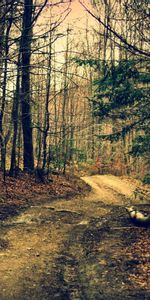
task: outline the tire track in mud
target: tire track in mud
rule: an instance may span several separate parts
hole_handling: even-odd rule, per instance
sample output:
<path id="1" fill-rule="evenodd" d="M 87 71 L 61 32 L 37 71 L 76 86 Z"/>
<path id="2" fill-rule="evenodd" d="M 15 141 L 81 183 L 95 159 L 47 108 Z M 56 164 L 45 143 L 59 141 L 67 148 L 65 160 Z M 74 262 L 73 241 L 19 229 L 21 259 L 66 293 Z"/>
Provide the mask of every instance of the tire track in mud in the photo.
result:
<path id="1" fill-rule="evenodd" d="M 18 281 L 14 282 L 14 294 L 0 297 L 1 300 L 115 300 L 132 300 L 137 299 L 146 300 L 150 299 L 150 294 L 146 291 L 135 288 L 128 278 L 133 269 L 128 257 L 124 252 L 124 248 L 135 242 L 138 234 L 138 229 L 131 224 L 125 212 L 124 205 L 126 205 L 129 197 L 120 193 L 105 183 L 97 185 L 98 176 L 95 180 L 90 178 L 96 185 L 98 191 L 90 193 L 88 197 L 76 199 L 69 201 L 62 199 L 49 204 L 30 208 L 19 216 L 4 222 L 3 230 L 7 237 L 11 238 L 7 245 L 3 239 L 2 245 L 12 251 L 14 256 L 19 255 L 18 260 L 20 264 L 18 271 L 19 272 Z M 21 254 L 29 261 L 21 265 Z M 16 243 L 18 243 L 18 252 L 15 252 Z M 22 252 L 19 253 L 19 246 L 23 247 Z M 6 277 L 5 283 L 9 284 Z M 28 238 L 32 240 L 27 241 Z"/>
<path id="2" fill-rule="evenodd" d="M 56 265 L 58 265 L 58 269 L 61 270 L 62 286 L 64 285 L 67 292 L 67 300 L 83 300 L 102 300 L 143 299 L 148 300 L 150 296 L 149 292 L 141 289 L 134 289 L 131 282 L 129 280 L 129 276 L 134 266 L 134 262 L 132 262 L 124 252 L 124 248 L 135 242 L 138 235 L 137 228 L 130 223 L 127 217 L 124 217 L 123 208 L 118 206 L 112 207 L 110 214 L 103 218 L 93 218 L 87 226 L 83 226 L 79 224 L 73 228 L 69 241 L 67 241 L 65 250 L 62 256 L 56 261 Z M 57 299 L 66 299 L 61 297 Z M 61 288 L 61 281 L 60 283 L 60 290 Z"/>

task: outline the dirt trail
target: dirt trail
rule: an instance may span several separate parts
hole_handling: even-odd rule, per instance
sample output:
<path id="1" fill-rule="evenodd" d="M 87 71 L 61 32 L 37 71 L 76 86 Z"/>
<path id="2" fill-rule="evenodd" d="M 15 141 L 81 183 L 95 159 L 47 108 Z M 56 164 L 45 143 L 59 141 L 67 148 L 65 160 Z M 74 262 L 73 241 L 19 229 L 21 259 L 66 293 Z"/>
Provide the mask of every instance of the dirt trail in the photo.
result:
<path id="1" fill-rule="evenodd" d="M 125 211 L 124 206 L 132 202 L 135 186 L 125 180 L 108 175 L 102 176 L 83 177 L 83 180 L 92 186 L 92 190 L 87 197 L 80 197 L 70 200 L 60 199 L 40 205 L 34 206 L 17 216 L 1 222 L 0 233 L 0 300 L 53 300 L 57 299 L 62 300 L 84 300 L 143 299 L 150 299 L 150 292 L 147 285 L 143 287 L 138 286 L 135 280 L 130 278 L 130 273 L 135 271 L 130 261 L 129 255 L 124 251 L 136 240 L 138 229 L 131 224 Z M 145 227 L 141 232 L 145 234 Z"/>
<path id="2" fill-rule="evenodd" d="M 132 183 L 128 182 L 124 179 L 110 175 L 97 175 L 90 177 L 83 177 L 83 180 L 87 183 L 92 187 L 94 192 L 93 197 L 95 198 L 102 199 L 100 200 L 105 202 L 103 203 L 116 205 L 116 204 L 120 205 L 124 205 L 126 203 L 130 204 L 133 198 L 133 193 L 135 189 L 135 185 Z M 123 199 L 122 195 L 123 196 L 125 197 Z M 120 195 L 121 197 L 118 196 Z M 125 200 L 126 197 L 126 201 Z"/>

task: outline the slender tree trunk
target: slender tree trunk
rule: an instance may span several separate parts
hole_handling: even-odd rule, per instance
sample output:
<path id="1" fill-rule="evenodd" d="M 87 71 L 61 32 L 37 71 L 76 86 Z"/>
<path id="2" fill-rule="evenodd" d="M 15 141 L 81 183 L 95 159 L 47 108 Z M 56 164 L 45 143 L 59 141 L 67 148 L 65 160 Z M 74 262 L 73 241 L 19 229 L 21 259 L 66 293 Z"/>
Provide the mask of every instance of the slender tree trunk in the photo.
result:
<path id="1" fill-rule="evenodd" d="M 16 164 L 19 169 L 21 162 L 21 158 L 22 144 L 22 125 L 20 120 L 18 120 L 19 122 L 18 126 L 18 130 L 17 145 L 17 164 Z"/>
<path id="2" fill-rule="evenodd" d="M 9 39 L 9 34 L 12 24 L 12 19 L 10 16 L 10 20 L 6 30 L 5 45 L 5 56 L 6 58 L 4 64 L 4 75 L 3 79 L 2 96 L 2 100 L 0 114 L 0 137 L 1 155 L 1 167 L 3 171 L 4 177 L 5 180 L 5 172 L 6 154 L 6 146 L 5 139 L 3 131 L 3 123 L 4 113 L 5 105 L 6 95 L 7 77 L 8 70 L 7 69 L 8 63 L 8 59 L 7 59 L 9 51 L 8 41 Z"/>
<path id="3" fill-rule="evenodd" d="M 68 68 L 68 60 L 69 42 L 69 34 L 70 30 L 68 26 L 67 30 L 66 47 L 65 63 L 64 72 L 64 92 L 63 97 L 62 114 L 62 145 L 63 163 L 63 172 L 65 175 L 66 169 L 67 157 L 66 148 L 67 144 L 66 137 L 66 106 L 68 98 L 68 82 L 67 78 Z"/>
<path id="4" fill-rule="evenodd" d="M 12 177 L 14 174 L 14 173 L 16 166 L 16 145 L 17 141 L 18 123 L 18 117 L 19 107 L 20 89 L 20 52 L 19 50 L 18 61 L 17 77 L 16 82 L 16 89 L 14 97 L 13 109 L 12 114 L 14 130 L 13 135 L 13 141 L 11 157 L 11 164 L 9 173 Z"/>
<path id="5" fill-rule="evenodd" d="M 69 119 L 70 123 L 70 129 L 69 144 L 69 153 L 68 155 L 69 161 L 72 161 L 73 157 L 73 153 L 74 141 L 74 117 L 73 118 L 74 112 L 73 102 L 74 100 L 74 93 L 71 93 L 70 98 L 70 121 Z"/>
<path id="6" fill-rule="evenodd" d="M 94 138 L 95 130 L 95 120 L 93 110 L 93 105 L 91 102 L 90 107 L 91 117 L 90 115 L 91 122 L 91 126 L 89 128 L 89 147 L 88 147 L 90 150 L 90 158 L 93 159 L 94 159 L 95 155 L 95 142 Z M 86 26 L 86 41 L 88 57 L 90 58 L 91 56 L 90 49 L 89 38 L 88 34 L 89 30 L 88 20 L 87 19 Z M 89 87 L 89 92 L 91 98 L 93 91 L 92 87 L 93 77 L 93 70 L 89 65 L 89 82 L 90 80 Z"/>
<path id="7" fill-rule="evenodd" d="M 0 80 L 1 78 L 2 73 L 3 59 L 4 43 L 4 35 L 5 21 L 4 23 L 3 18 L 5 11 L 5 7 L 6 9 L 5 4 L 6 6 L 5 0 L 1 0 L 0 15 Z"/>
<path id="8" fill-rule="evenodd" d="M 51 35 L 52 33 L 50 29 L 49 45 L 49 49 L 48 64 L 47 82 L 46 87 L 46 97 L 45 108 L 44 125 L 43 145 L 43 164 L 42 169 L 44 170 L 46 165 L 47 155 L 47 138 L 50 125 L 49 122 L 49 100 L 51 84 L 51 40 L 52 36 Z"/>
<path id="9" fill-rule="evenodd" d="M 37 117 L 37 126 L 38 124 L 37 134 L 36 141 L 37 139 L 36 150 L 36 154 L 37 164 L 37 168 L 40 168 L 41 162 L 41 153 L 42 143 L 41 132 L 39 128 L 40 128 L 41 124 L 40 121 L 41 123 L 42 116 L 40 108 L 40 92 L 38 89 L 38 99 L 37 114 L 38 114 Z"/>
<path id="10" fill-rule="evenodd" d="M 56 66 L 55 61 L 55 48 L 54 50 L 54 76 L 53 74 L 54 78 L 54 87 L 53 85 L 54 93 L 54 130 L 55 134 L 54 136 L 55 152 L 55 164 L 58 168 L 59 160 L 59 154 L 58 137 L 58 117 L 59 119 L 58 110 L 57 98 L 56 91 L 57 87 L 56 82 L 56 69 L 55 71 Z"/>

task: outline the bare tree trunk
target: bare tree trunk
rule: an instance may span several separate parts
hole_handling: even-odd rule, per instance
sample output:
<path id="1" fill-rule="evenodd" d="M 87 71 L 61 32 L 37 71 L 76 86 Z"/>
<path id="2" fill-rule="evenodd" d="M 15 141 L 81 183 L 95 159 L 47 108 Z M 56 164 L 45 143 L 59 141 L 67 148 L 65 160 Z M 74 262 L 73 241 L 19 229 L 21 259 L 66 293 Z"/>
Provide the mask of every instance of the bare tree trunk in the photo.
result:
<path id="1" fill-rule="evenodd" d="M 3 19 L 3 18 L 5 11 L 5 7 L 6 3 L 4 2 L 7 0 L 1 0 L 0 9 L 0 80 L 1 78 L 2 73 L 3 59 L 4 43 L 4 33 L 5 23 Z"/>
<path id="2" fill-rule="evenodd" d="M 31 0 L 24 0 L 23 26 L 22 33 L 21 51 L 22 57 L 22 92 L 21 96 L 22 114 L 22 122 L 23 134 L 24 154 L 23 152 L 24 160 L 24 170 L 31 171 L 34 169 L 33 145 L 32 134 L 31 114 L 30 99 L 31 97 L 30 92 L 30 63 L 31 53 L 32 31 L 32 19 L 33 1 Z"/>
<path id="3" fill-rule="evenodd" d="M 18 59 L 17 74 L 16 85 L 16 89 L 14 97 L 13 107 L 12 112 L 13 125 L 14 129 L 13 136 L 13 141 L 11 157 L 11 161 L 10 170 L 9 172 L 10 176 L 13 176 L 16 168 L 16 145 L 17 141 L 18 123 L 18 116 L 19 108 L 20 90 L 20 48 L 19 50 Z"/>
<path id="4" fill-rule="evenodd" d="M 69 121 L 70 125 L 70 129 L 69 142 L 68 157 L 69 161 L 72 161 L 73 157 L 73 153 L 74 141 L 74 125 L 75 127 L 74 120 L 74 110 L 73 103 L 75 99 L 74 100 L 74 95 L 72 92 L 70 95 L 70 121 L 69 119 L 70 123 Z"/>
<path id="5" fill-rule="evenodd" d="M 20 120 L 18 120 L 19 122 L 18 126 L 18 130 L 17 145 L 17 150 L 18 148 L 17 155 L 17 164 L 16 164 L 18 168 L 20 167 L 21 159 L 22 142 L 22 125 Z"/>
<path id="6" fill-rule="evenodd" d="M 41 154 L 42 150 L 41 152 L 42 144 L 42 134 L 40 130 L 40 122 L 42 118 L 42 116 L 40 108 L 40 92 L 38 89 L 38 100 L 37 115 L 37 127 L 38 125 L 37 133 L 36 142 L 37 140 L 36 147 L 36 154 L 37 164 L 37 168 L 40 168 L 41 162 Z"/>
<path id="7" fill-rule="evenodd" d="M 95 155 L 95 141 L 94 137 L 95 131 L 95 120 L 93 110 L 93 105 L 94 104 L 90 103 L 90 112 L 91 112 L 90 116 L 91 122 L 91 126 L 89 128 L 89 139 L 88 137 L 89 143 L 89 147 L 88 147 L 90 150 L 90 158 L 93 159 L 94 159 Z M 89 30 L 88 20 L 87 19 L 86 26 L 86 38 L 87 52 L 89 59 L 91 56 L 90 49 L 89 38 L 88 34 Z M 92 92 L 93 73 L 93 68 L 89 66 L 89 92 L 91 98 L 93 90 Z"/>
<path id="8" fill-rule="evenodd" d="M 12 16 L 10 16 L 9 24 L 8 25 L 6 30 L 5 45 L 5 56 L 6 58 L 4 62 L 4 75 L 3 79 L 2 96 L 2 100 L 0 114 L 0 137 L 1 155 L 1 166 L 3 171 L 4 177 L 5 180 L 5 172 L 6 154 L 6 146 L 5 139 L 3 131 L 3 123 L 4 113 L 5 105 L 6 95 L 7 77 L 8 70 L 7 69 L 8 63 L 8 59 L 7 59 L 9 51 L 8 41 L 9 39 L 9 34 L 12 24 Z"/>
<path id="9" fill-rule="evenodd" d="M 58 139 L 58 122 L 59 114 L 57 102 L 56 87 L 57 89 L 56 80 L 56 72 L 55 67 L 56 69 L 55 58 L 55 48 L 54 51 L 54 75 L 53 73 L 54 79 L 54 87 L 53 85 L 54 93 L 54 132 L 55 132 L 54 136 L 55 152 L 55 164 L 58 168 L 59 160 L 59 154 L 60 150 L 59 152 Z"/>
<path id="10" fill-rule="evenodd" d="M 49 100 L 51 84 L 51 46 L 52 32 L 50 29 L 49 46 L 48 63 L 47 81 L 46 88 L 46 97 L 45 108 L 44 125 L 43 143 L 43 164 L 42 169 L 44 170 L 46 165 L 47 155 L 47 138 L 50 125 L 49 114 Z"/>
<path id="11" fill-rule="evenodd" d="M 63 171 L 64 175 L 66 171 L 67 155 L 67 151 L 66 146 L 67 146 L 66 135 L 66 106 L 68 98 L 68 82 L 67 78 L 68 68 L 68 60 L 69 42 L 69 34 L 70 30 L 68 26 L 67 30 L 66 47 L 65 63 L 64 72 L 64 91 L 63 96 L 62 113 L 62 149 L 63 167 Z"/>

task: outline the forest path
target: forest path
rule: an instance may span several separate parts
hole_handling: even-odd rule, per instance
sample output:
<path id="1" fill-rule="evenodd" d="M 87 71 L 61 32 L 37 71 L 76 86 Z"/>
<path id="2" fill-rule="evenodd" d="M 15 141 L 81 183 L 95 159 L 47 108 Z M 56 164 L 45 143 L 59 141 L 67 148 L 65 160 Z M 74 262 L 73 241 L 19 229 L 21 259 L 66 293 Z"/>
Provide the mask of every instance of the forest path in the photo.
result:
<path id="1" fill-rule="evenodd" d="M 90 177 L 84 177 L 83 180 L 89 184 L 92 188 L 91 192 L 85 197 L 79 197 L 68 200 L 62 199 L 58 199 L 44 204 L 31 207 L 19 215 L 1 222 L 0 231 L 0 300 L 53 300 L 57 299 L 62 300 L 95 300 L 150 299 L 150 293 L 147 286 L 141 288 L 134 275 L 136 262 L 131 260 L 129 248 L 138 238 L 139 229 L 131 224 L 125 210 L 125 206 L 132 202 L 131 199 L 135 188 L 134 184 L 123 179 L 108 175 L 98 175 Z M 142 228 L 140 234 L 147 234 L 147 229 Z M 131 278 L 131 272 L 134 274 Z"/>

